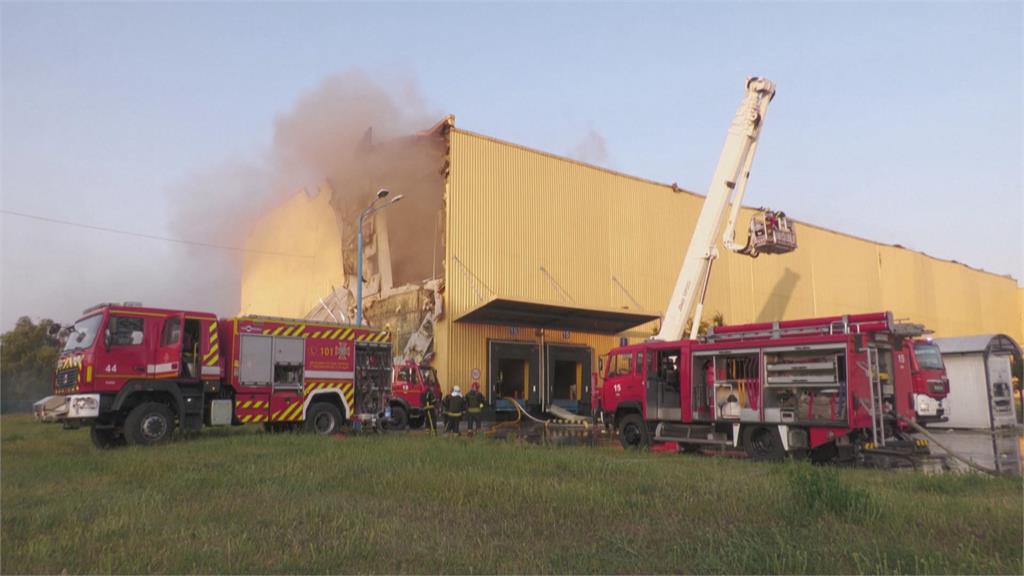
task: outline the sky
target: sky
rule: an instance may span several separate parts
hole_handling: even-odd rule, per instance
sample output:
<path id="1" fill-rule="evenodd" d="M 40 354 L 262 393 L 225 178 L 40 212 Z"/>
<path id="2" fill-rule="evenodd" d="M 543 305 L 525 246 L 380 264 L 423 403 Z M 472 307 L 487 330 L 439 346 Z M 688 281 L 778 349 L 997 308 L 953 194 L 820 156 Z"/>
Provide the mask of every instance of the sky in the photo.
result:
<path id="1" fill-rule="evenodd" d="M 330 79 L 358 70 L 401 102 L 413 102 L 427 125 L 451 113 L 461 128 L 557 154 L 575 156 L 608 168 L 704 193 L 748 76 L 764 76 L 777 83 L 744 203 L 781 209 L 798 220 L 1024 279 L 1024 33 L 1024 4 L 1018 2 L 788 3 L 775 2 L 541 3 L 25 3 L 0 3 L 0 328 L 7 329 L 22 315 L 72 322 L 83 308 L 102 301 L 143 301 L 146 305 L 237 313 L 239 252 L 72 226 L 66 222 L 229 247 L 241 246 L 242 239 L 218 229 L 230 226 L 231 213 L 212 220 L 196 215 L 207 206 L 239 206 L 235 221 L 253 217 L 270 183 L 262 176 L 280 119 Z M 313 182 L 273 183 L 287 193 Z"/>

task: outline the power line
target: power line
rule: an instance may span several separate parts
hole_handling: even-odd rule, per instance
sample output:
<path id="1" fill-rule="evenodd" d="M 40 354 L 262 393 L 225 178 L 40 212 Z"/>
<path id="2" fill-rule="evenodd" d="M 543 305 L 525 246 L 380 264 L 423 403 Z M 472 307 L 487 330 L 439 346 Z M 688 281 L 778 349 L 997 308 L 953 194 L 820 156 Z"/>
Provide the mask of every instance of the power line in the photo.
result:
<path id="1" fill-rule="evenodd" d="M 64 220 L 25 213 L 0 208 L 0 213 L 29 219 L 81 228 L 154 240 L 163 241 L 200 247 L 214 248 L 231 251 L 297 258 L 312 258 L 312 255 L 306 255 L 253 249 L 215 244 L 178 238 L 140 233 Z"/>

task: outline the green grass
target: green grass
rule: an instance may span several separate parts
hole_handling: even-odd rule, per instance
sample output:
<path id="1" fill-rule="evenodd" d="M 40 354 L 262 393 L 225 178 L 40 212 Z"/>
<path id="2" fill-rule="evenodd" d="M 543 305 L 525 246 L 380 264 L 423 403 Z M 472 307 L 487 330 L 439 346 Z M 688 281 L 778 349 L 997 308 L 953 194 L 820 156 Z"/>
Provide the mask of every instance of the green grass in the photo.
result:
<path id="1" fill-rule="evenodd" d="M 71 432 L 14 416 L 0 420 L 0 508 L 0 573 L 380 573 L 1022 573 L 1022 480 L 976 476 L 928 477 L 919 474 L 814 467 L 791 463 L 774 465 L 707 456 L 647 454 L 603 448 L 550 448 L 484 440 L 431 438 L 420 435 L 338 438 L 218 430 L 155 449 L 93 450 L 85 430 Z"/>

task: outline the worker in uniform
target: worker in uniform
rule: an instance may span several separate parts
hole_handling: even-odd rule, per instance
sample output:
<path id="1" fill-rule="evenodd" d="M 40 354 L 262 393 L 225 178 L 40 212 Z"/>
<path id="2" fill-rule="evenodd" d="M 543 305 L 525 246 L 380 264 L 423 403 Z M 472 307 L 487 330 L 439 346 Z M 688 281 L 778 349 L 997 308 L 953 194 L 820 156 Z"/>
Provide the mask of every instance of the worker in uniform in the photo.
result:
<path id="1" fill-rule="evenodd" d="M 421 402 L 424 411 L 425 425 L 429 432 L 436 435 L 437 430 L 436 419 L 436 411 L 437 397 L 432 386 L 425 386 L 424 390 L 421 395 Z"/>
<path id="2" fill-rule="evenodd" d="M 465 396 L 468 424 L 467 428 L 470 433 L 481 429 L 481 417 L 485 402 L 484 396 L 479 392 L 479 382 L 472 382 L 471 389 Z"/>
<path id="3" fill-rule="evenodd" d="M 463 397 L 459 386 L 454 386 L 450 394 L 443 399 L 442 404 L 446 418 L 446 432 L 461 435 L 460 428 L 462 416 L 465 410 L 465 398 Z"/>

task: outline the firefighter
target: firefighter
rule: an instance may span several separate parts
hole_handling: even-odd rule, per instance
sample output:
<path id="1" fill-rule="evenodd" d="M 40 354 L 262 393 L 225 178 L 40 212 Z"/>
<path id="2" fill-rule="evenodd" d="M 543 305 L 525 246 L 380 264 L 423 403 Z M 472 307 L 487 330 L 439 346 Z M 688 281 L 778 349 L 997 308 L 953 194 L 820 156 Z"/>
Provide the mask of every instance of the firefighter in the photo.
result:
<path id="1" fill-rule="evenodd" d="M 460 428 L 461 420 L 465 407 L 465 398 L 463 397 L 459 386 L 454 386 L 451 393 L 443 399 L 442 404 L 446 418 L 446 432 L 461 435 Z"/>
<path id="2" fill-rule="evenodd" d="M 479 390 L 479 382 L 473 382 L 470 390 L 465 397 L 467 412 L 468 424 L 467 428 L 470 433 L 481 429 L 481 414 L 486 402 Z"/>
<path id="3" fill-rule="evenodd" d="M 436 409 L 437 397 L 432 386 L 426 386 L 421 395 L 421 403 L 423 407 L 426 429 L 432 434 L 436 434 L 437 430 L 436 421 Z"/>

